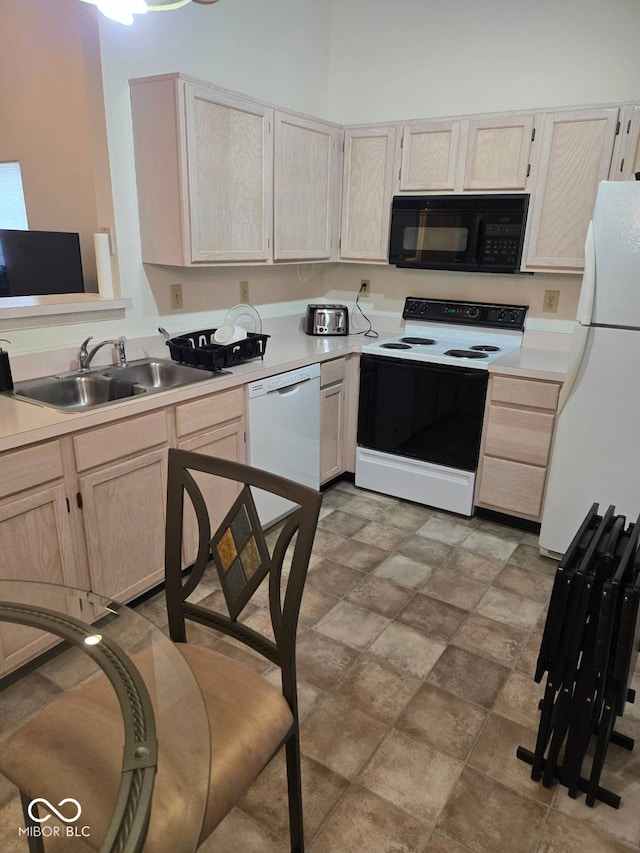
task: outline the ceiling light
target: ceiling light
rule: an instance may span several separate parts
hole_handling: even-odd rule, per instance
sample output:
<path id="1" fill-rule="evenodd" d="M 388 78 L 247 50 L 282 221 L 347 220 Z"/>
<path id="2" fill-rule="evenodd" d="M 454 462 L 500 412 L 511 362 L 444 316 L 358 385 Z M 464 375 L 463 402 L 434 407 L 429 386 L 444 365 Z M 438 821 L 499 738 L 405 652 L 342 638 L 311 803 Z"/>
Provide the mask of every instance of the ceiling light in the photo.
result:
<path id="1" fill-rule="evenodd" d="M 165 11 L 177 9 L 191 2 L 207 5 L 217 2 L 217 0 L 145 0 L 109 0 L 82 0 L 97 6 L 102 14 L 110 19 L 122 24 L 131 25 L 134 20 L 134 14 L 143 14 L 149 11 Z"/>

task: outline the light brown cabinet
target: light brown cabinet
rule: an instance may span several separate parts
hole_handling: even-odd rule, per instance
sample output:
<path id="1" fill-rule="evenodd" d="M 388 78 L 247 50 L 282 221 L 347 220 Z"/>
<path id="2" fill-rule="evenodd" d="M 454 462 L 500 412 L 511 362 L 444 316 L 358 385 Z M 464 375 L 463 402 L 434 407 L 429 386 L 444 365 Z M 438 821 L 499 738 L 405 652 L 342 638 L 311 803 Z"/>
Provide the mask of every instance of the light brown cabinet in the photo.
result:
<path id="1" fill-rule="evenodd" d="M 341 144 L 341 129 L 337 126 L 276 111 L 274 121 L 274 174 L 273 181 L 274 203 L 274 261 L 287 260 L 329 260 L 337 256 L 337 221 L 340 184 Z"/>
<path id="2" fill-rule="evenodd" d="M 460 121 L 434 121 L 402 126 L 401 147 L 402 151 L 399 187 L 400 192 L 429 191 L 453 191 L 455 187 L 460 136 Z"/>
<path id="3" fill-rule="evenodd" d="M 74 534 L 68 491 L 65 487 L 62 445 L 60 441 L 51 441 L 32 447 L 4 454 L 2 458 L 2 499 L 0 503 L 0 550 L 5 578 L 16 577 L 25 580 L 47 582 L 76 586 L 83 586 Z M 31 628 L 4 623 L 0 628 L 0 671 L 12 670 L 52 644 L 51 636 Z"/>
<path id="4" fill-rule="evenodd" d="M 320 402 L 321 423 L 320 432 L 321 441 L 320 452 L 320 483 L 324 484 L 344 472 L 343 457 L 343 451 L 345 415 L 345 357 L 325 362 L 321 366 L 321 379 Z"/>
<path id="5" fill-rule="evenodd" d="M 396 128 L 392 126 L 384 127 L 348 128 L 344 134 L 342 205 L 340 249 L 340 259 L 372 262 L 387 262 L 391 204 L 393 188 Z"/>
<path id="6" fill-rule="evenodd" d="M 547 470 L 559 393 L 561 383 L 496 374 L 492 374 L 490 379 L 475 500 L 477 506 L 537 522 L 541 520 Z"/>
<path id="7" fill-rule="evenodd" d="M 584 245 L 588 227 L 592 216 L 599 181 L 608 179 L 618 123 L 618 108 L 579 110 L 548 113 L 544 115 L 540 145 L 537 183 L 529 214 L 527 254 L 523 270 L 554 270 L 577 272 L 584 268 Z"/>
<path id="8" fill-rule="evenodd" d="M 621 109 L 620 114 L 620 131 L 618 135 L 609 177 L 612 180 L 635 180 L 635 174 L 640 171 L 640 106 L 630 105 Z"/>
<path id="9" fill-rule="evenodd" d="M 72 438 L 78 476 L 78 492 L 80 498 L 91 590 L 124 601 L 132 599 L 163 580 L 164 571 L 164 530 L 166 487 L 166 460 L 169 443 L 169 414 L 163 410 L 79 434 Z"/>
<path id="10" fill-rule="evenodd" d="M 176 407 L 176 430 L 179 448 L 239 462 L 245 462 L 245 417 L 244 388 L 237 388 L 215 394 L 203 399 L 185 403 Z M 218 478 L 195 474 L 194 476 L 200 487 L 208 507 L 213 530 L 221 521 L 240 491 L 240 486 L 236 483 Z M 197 552 L 198 540 L 196 517 L 191 506 L 185 508 L 185 523 L 183 541 L 183 555 L 185 564 L 192 563 Z"/>

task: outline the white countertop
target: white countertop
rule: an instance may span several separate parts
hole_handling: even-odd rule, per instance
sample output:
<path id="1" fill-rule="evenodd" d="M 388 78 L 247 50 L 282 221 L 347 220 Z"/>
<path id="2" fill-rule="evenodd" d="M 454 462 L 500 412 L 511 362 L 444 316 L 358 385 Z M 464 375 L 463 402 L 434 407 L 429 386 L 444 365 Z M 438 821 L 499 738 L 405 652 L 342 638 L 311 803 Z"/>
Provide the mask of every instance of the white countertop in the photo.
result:
<path id="1" fill-rule="evenodd" d="M 122 418 L 141 414 L 241 385 L 267 376 L 360 351 L 365 338 L 360 334 L 336 337 L 315 337 L 304 334 L 299 316 L 264 321 L 264 332 L 269 335 L 264 358 L 233 367 L 229 375 L 222 375 L 179 388 L 128 399 L 86 412 L 67 413 L 0 394 L 0 451 L 14 449 L 31 443 L 106 424 Z M 493 372 L 501 372 L 537 378 L 562 380 L 566 371 L 567 352 L 522 347 L 498 360 L 488 368 Z M 170 357 L 162 338 L 158 336 L 126 342 L 129 361 L 145 357 Z M 395 336 L 402 328 L 388 319 L 385 331 L 379 330 L 380 338 Z M 69 367 L 60 368 L 48 359 L 52 373 Z M 41 353 L 38 362 L 42 363 Z"/>

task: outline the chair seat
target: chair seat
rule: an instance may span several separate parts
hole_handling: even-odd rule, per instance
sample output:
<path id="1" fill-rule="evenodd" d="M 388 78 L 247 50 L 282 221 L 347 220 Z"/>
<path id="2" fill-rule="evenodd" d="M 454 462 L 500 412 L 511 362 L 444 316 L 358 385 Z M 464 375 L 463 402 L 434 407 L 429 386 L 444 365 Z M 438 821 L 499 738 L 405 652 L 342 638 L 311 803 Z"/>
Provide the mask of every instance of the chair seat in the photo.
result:
<path id="1" fill-rule="evenodd" d="M 56 803 L 65 797 L 75 797 L 82 805 L 84 822 L 92 828 L 92 837 L 86 842 L 98 846 L 112 816 L 120 780 L 123 739 L 122 722 L 115 694 L 105 676 L 99 676 L 51 703 L 39 713 L 12 732 L 0 743 L 0 772 L 30 797 L 42 797 Z M 192 669 L 205 701 L 211 736 L 211 763 L 209 793 L 201 837 L 205 839 L 243 795 L 282 742 L 294 721 L 289 707 L 279 691 L 244 665 L 210 649 L 191 644 L 176 644 Z M 178 853 L 185 849 L 180 829 L 193 799 L 193 785 L 186 766 L 172 768 L 162 761 L 162 745 L 166 738 L 189 741 L 189 734 L 176 726 L 167 732 L 158 727 L 160 761 L 155 782 L 151 818 L 145 849 L 151 853 Z M 147 652 L 133 658 L 153 694 Z M 178 710 L 180 697 L 175 697 Z"/>

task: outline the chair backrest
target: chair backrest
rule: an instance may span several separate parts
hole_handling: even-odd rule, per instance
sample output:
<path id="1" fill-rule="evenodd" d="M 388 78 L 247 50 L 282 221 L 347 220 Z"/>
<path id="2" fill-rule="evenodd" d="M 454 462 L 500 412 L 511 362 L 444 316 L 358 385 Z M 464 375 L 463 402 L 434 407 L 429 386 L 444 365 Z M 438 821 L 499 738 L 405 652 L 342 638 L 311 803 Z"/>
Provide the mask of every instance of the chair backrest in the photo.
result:
<path id="1" fill-rule="evenodd" d="M 248 645 L 281 668 L 283 693 L 293 712 L 297 710 L 295 674 L 295 640 L 300 606 L 322 499 L 320 492 L 274 474 L 243 464 L 193 452 L 169 449 L 165 554 L 165 585 L 170 634 L 174 642 L 186 642 L 186 619 L 211 627 Z M 207 503 L 193 473 L 221 477 L 243 485 L 240 493 L 217 530 L 212 532 Z M 249 486 L 279 495 L 297 505 L 285 519 L 270 555 Z M 271 621 L 275 641 L 238 621 L 238 617 L 267 575 Z M 187 600 L 208 571 L 217 571 L 228 609 L 226 614 Z M 187 496 L 194 508 L 198 530 L 198 550 L 194 563 L 183 568 L 184 510 Z M 293 551 L 289 573 L 283 584 L 283 561 L 291 544 Z"/>

